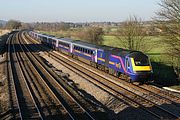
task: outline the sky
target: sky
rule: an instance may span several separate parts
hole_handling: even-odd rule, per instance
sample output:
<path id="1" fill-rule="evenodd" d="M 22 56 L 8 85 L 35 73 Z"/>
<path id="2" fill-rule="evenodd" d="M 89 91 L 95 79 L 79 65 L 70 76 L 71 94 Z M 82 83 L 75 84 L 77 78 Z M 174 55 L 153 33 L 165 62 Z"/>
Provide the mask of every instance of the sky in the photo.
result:
<path id="1" fill-rule="evenodd" d="M 155 11 L 156 13 L 159 9 L 158 2 L 159 4 L 160 0 L 0 0 L 0 20 L 8 20 L 12 19 L 19 20 L 23 22 L 61 22 L 59 21 L 69 22 L 119 22 L 127 20 L 130 16 L 134 16 L 134 15 L 143 20 L 151 20 L 155 15 Z"/>

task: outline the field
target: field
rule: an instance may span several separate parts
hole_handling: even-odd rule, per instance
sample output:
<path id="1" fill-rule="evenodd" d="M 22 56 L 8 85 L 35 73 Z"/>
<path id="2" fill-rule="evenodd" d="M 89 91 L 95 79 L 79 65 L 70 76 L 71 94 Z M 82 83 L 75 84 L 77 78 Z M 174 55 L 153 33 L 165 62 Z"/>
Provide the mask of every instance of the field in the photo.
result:
<path id="1" fill-rule="evenodd" d="M 150 36 L 146 38 L 150 41 L 147 41 L 147 44 L 151 46 L 152 46 L 152 48 L 148 53 L 148 54 L 152 53 L 153 54 L 159 54 L 164 53 L 164 52 L 166 49 L 165 45 L 160 42 L 162 39 L 162 37 L 156 36 L 158 37 L 154 36 Z M 116 37 L 117 36 L 110 36 L 107 35 L 103 36 L 104 40 L 103 44 L 106 45 L 112 46 L 115 47 L 123 47 L 122 45 Z"/>

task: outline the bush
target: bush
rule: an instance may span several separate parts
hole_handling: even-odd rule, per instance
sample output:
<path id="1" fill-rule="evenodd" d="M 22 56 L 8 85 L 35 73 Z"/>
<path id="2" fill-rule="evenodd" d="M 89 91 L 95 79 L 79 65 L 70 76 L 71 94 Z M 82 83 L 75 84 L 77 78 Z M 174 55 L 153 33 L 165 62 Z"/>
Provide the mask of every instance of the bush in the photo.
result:
<path id="1" fill-rule="evenodd" d="M 151 61 L 153 69 L 153 77 L 156 84 L 159 84 L 165 86 L 177 85 L 178 83 L 177 74 L 175 72 L 173 67 L 171 63 L 173 62 L 168 57 L 167 55 L 153 55 L 155 56 L 151 56 Z"/>

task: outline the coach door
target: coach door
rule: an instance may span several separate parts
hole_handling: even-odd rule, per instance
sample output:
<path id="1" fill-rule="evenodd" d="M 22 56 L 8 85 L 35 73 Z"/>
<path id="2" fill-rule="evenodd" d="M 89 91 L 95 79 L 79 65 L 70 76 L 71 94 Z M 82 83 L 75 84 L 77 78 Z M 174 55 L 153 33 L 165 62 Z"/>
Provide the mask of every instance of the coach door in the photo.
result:
<path id="1" fill-rule="evenodd" d="M 130 72 L 130 64 L 128 58 L 126 58 L 126 68 L 127 72 Z"/>

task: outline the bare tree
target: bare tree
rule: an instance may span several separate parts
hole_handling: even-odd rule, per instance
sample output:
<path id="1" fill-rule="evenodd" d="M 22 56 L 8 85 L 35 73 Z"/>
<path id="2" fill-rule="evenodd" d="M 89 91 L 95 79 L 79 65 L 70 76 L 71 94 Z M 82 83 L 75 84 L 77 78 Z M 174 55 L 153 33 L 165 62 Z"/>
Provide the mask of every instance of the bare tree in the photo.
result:
<path id="1" fill-rule="evenodd" d="M 147 43 L 149 39 L 150 41 L 150 38 L 146 36 L 145 31 L 144 32 L 143 27 L 144 23 L 135 16 L 134 17 L 130 17 L 130 19 L 124 22 L 123 22 L 122 26 L 118 29 L 116 37 L 120 40 L 121 45 L 126 48 L 132 50 L 136 50 L 146 52 L 150 50 L 151 50 L 152 46 L 148 46 Z"/>
<path id="2" fill-rule="evenodd" d="M 21 23 L 21 28 L 24 29 L 33 29 L 32 25 L 29 23 Z"/>
<path id="3" fill-rule="evenodd" d="M 96 44 L 102 44 L 103 40 L 102 36 L 104 35 L 103 29 L 99 27 L 88 27 L 88 28 L 81 32 L 79 36 L 80 39 L 82 39 L 86 40 L 91 43 Z"/>
<path id="4" fill-rule="evenodd" d="M 69 24 L 65 23 L 66 22 L 61 22 L 59 26 L 59 29 L 63 31 L 66 31 L 70 29 L 70 28 Z"/>
<path id="5" fill-rule="evenodd" d="M 6 25 L 5 27 L 8 29 L 19 29 L 21 26 L 21 22 L 16 20 L 9 20 Z"/>
<path id="6" fill-rule="evenodd" d="M 0 23 L 0 29 L 3 29 L 3 25 L 4 24 Z"/>
<path id="7" fill-rule="evenodd" d="M 163 42 L 164 42 L 168 45 L 169 49 L 167 52 L 172 56 L 178 58 L 180 58 L 180 26 L 180 1 L 178 0 L 161 0 L 161 3 L 158 4 L 162 7 L 161 11 L 157 12 L 158 18 L 159 19 L 157 19 L 160 25 L 160 28 L 163 29 L 162 35 L 165 36 Z"/>
<path id="8" fill-rule="evenodd" d="M 175 70 L 180 80 L 180 0 L 161 0 L 161 2 L 159 4 L 161 8 L 161 9 L 158 13 L 157 11 L 158 18 L 157 20 L 160 25 L 160 28 L 163 29 L 162 35 L 164 36 L 163 41 L 164 44 L 165 42 L 168 47 L 167 51 L 168 55 L 172 57 L 173 65 L 175 68 Z"/>

